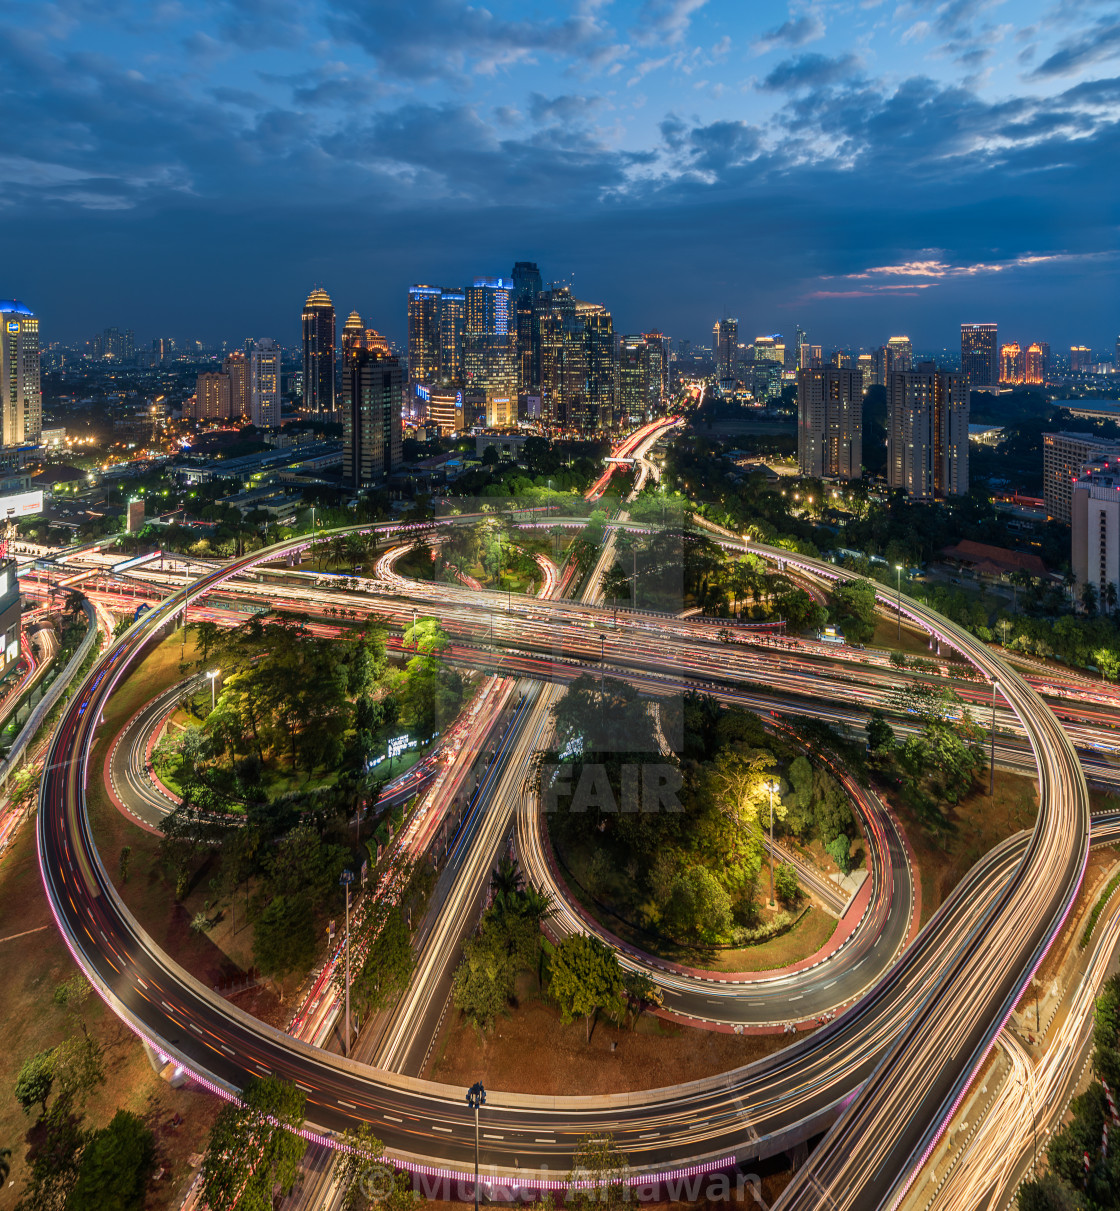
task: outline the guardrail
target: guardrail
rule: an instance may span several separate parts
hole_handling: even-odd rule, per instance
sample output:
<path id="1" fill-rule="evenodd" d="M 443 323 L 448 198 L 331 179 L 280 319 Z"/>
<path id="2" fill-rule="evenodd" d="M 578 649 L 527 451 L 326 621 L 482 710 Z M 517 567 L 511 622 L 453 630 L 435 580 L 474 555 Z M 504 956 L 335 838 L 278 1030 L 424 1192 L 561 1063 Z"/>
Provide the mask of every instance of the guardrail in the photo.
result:
<path id="1" fill-rule="evenodd" d="M 50 684 L 13 742 L 7 756 L 0 760 L 0 786 L 4 785 L 12 772 L 19 767 L 29 745 L 43 722 L 60 699 L 81 667 L 97 640 L 98 633 L 96 613 L 88 598 L 83 597 L 83 609 L 86 614 L 89 625 L 85 636 L 63 670 Z"/>

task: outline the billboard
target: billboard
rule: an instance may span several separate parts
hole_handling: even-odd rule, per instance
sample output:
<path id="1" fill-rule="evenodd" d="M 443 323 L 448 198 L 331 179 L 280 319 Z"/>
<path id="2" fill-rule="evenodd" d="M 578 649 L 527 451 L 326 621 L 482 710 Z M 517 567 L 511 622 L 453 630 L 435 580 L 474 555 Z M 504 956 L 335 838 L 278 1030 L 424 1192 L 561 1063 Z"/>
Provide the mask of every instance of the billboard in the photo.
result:
<path id="1" fill-rule="evenodd" d="M 0 497 L 0 522 L 10 516 L 14 519 L 18 519 L 33 516 L 39 514 L 43 511 L 43 494 L 42 489 L 20 493 Z"/>

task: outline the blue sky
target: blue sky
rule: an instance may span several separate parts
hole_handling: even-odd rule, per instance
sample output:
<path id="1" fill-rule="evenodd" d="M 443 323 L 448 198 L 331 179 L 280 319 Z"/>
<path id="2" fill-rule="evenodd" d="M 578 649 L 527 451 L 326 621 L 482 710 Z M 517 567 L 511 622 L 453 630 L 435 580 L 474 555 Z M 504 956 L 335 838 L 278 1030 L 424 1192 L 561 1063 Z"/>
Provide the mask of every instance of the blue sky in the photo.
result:
<path id="1" fill-rule="evenodd" d="M 720 312 L 738 314 L 744 334 L 807 328 L 815 343 L 872 346 L 905 331 L 924 349 L 954 344 L 961 320 L 998 320 L 1003 338 L 1110 347 L 1120 329 L 1120 8 L 1097 0 L 852 0 L 789 4 L 760 0 L 566 0 L 469 4 L 456 0 L 57 0 L 7 8 L 0 23 L 0 84 L 4 117 L 0 156 L 4 272 L 0 293 L 23 298 L 42 315 L 47 336 L 74 340 L 107 325 L 208 340 L 267 334 L 293 341 L 303 298 L 314 283 L 397 339 L 403 335 L 405 289 L 412 280 L 461 285 L 475 274 L 507 273 L 515 259 L 538 260 L 546 280 L 568 280 L 579 295 L 609 304 L 621 331 L 653 328 L 703 341 Z"/>

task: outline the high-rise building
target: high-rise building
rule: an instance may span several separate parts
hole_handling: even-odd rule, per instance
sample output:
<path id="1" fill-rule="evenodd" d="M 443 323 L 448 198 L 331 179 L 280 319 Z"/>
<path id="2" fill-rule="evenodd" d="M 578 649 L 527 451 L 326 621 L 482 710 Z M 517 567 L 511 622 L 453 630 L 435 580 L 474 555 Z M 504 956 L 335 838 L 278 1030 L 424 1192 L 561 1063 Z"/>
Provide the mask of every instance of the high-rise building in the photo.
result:
<path id="1" fill-rule="evenodd" d="M 32 311 L 18 300 L 0 301 L 0 407 L 2 414 L 0 441 L 5 448 L 38 442 L 42 428 L 39 322 Z"/>
<path id="2" fill-rule="evenodd" d="M 281 351 L 276 342 L 269 338 L 259 338 L 253 344 L 249 359 L 250 415 L 252 424 L 259 428 L 279 427 L 281 414 L 280 399 Z"/>
<path id="3" fill-rule="evenodd" d="M 887 346 L 893 353 L 891 370 L 906 371 L 912 370 L 912 342 L 908 336 L 893 336 L 887 341 Z"/>
<path id="4" fill-rule="evenodd" d="M 804 351 L 808 343 L 807 334 L 798 324 L 795 329 L 794 352 L 794 366 L 798 369 L 811 367 L 811 352 L 806 358 Z"/>
<path id="5" fill-rule="evenodd" d="M 1083 345 L 1071 346 L 1070 353 L 1070 373 L 1087 373 L 1092 371 L 1092 357 L 1090 348 Z"/>
<path id="6" fill-rule="evenodd" d="M 365 347 L 365 329 L 358 310 L 353 310 L 344 323 L 340 339 L 340 348 L 342 363 L 346 363 L 349 352 Z"/>
<path id="7" fill-rule="evenodd" d="M 830 357 L 829 364 L 838 368 L 851 368 L 851 357 L 849 353 L 843 350 L 834 350 Z M 821 366 L 823 362 L 818 352 L 818 356 L 810 358 L 810 368 Z M 811 348 L 819 351 L 821 346 L 815 346 Z"/>
<path id="8" fill-rule="evenodd" d="M 197 420 L 211 420 L 228 419 L 231 414 L 231 380 L 229 374 L 221 372 L 205 372 L 196 377 L 196 392 L 188 412 L 191 418 Z"/>
<path id="9" fill-rule="evenodd" d="M 461 289 L 444 288 L 441 292 L 440 309 L 440 377 L 445 383 L 460 384 L 463 380 L 463 351 L 466 316 L 465 292 Z"/>
<path id="10" fill-rule="evenodd" d="M 620 338 L 618 354 L 618 405 L 623 426 L 636 424 L 646 419 L 650 400 L 650 380 L 649 347 L 642 335 L 627 335 Z"/>
<path id="11" fill-rule="evenodd" d="M 352 488 L 361 489 L 381 483 L 401 466 L 403 377 L 398 359 L 379 350 L 354 348 L 350 350 L 343 365 L 343 479 Z"/>
<path id="12" fill-rule="evenodd" d="M 798 459 L 800 474 L 820 478 L 859 479 L 862 473 L 862 376 L 859 371 L 846 368 L 828 367 L 798 371 Z"/>
<path id="13" fill-rule="evenodd" d="M 661 333 L 657 331 L 643 334 L 649 348 L 651 402 L 656 410 L 663 407 L 669 396 L 669 340 Z"/>
<path id="14" fill-rule="evenodd" d="M 865 394 L 873 383 L 874 379 L 874 362 L 871 354 L 861 353 L 857 359 L 857 365 L 862 378 L 863 390 Z"/>
<path id="15" fill-rule="evenodd" d="M 0 640 L 2 647 L 0 654 L 0 676 L 7 676 L 21 657 L 22 598 L 18 574 L 17 561 L 13 558 L 5 558 L 0 563 Z"/>
<path id="16" fill-rule="evenodd" d="M 585 316 L 588 412 L 596 432 L 607 432 L 618 427 L 616 344 L 612 314 L 604 309 L 591 312 Z"/>
<path id="17" fill-rule="evenodd" d="M 1052 366 L 1050 344 L 1047 342 L 1038 342 L 1039 346 L 1042 352 L 1043 372 L 1043 382 L 1050 381 Z"/>
<path id="18" fill-rule="evenodd" d="M 911 372 L 892 371 L 887 386 L 888 418 L 888 482 L 890 487 L 903 489 L 910 497 L 923 500 L 966 494 L 968 490 L 968 430 L 969 402 L 962 374 L 939 370 L 932 362 L 921 363 Z"/>
<path id="19" fill-rule="evenodd" d="M 732 380 L 736 374 L 738 354 L 738 318 L 726 317 L 713 324 L 713 348 L 716 360 L 718 376 L 721 381 Z"/>
<path id="20" fill-rule="evenodd" d="M 326 291 L 317 287 L 308 296 L 302 312 L 303 390 L 303 410 L 319 417 L 331 415 L 335 409 L 335 312 L 333 303 Z"/>
<path id="21" fill-rule="evenodd" d="M 1087 464 L 1108 459 L 1115 461 L 1120 458 L 1120 442 L 1100 437 L 1090 433 L 1061 431 L 1043 434 L 1043 484 L 1045 505 L 1048 516 L 1066 523 L 1071 521 L 1073 483 Z"/>
<path id="22" fill-rule="evenodd" d="M 135 344 L 134 331 L 130 329 L 126 329 L 123 335 L 123 357 L 126 362 L 130 363 L 134 361 L 135 357 Z"/>
<path id="23" fill-rule="evenodd" d="M 994 323 L 962 323 L 961 328 L 961 373 L 964 379 L 965 390 L 995 386 L 998 382 L 998 325 Z"/>
<path id="24" fill-rule="evenodd" d="M 533 301 L 543 289 L 542 277 L 536 262 L 519 261 L 514 264 L 511 276 L 513 294 L 515 302 L 526 296 Z"/>
<path id="25" fill-rule="evenodd" d="M 437 380 L 440 373 L 441 354 L 440 345 L 440 317 L 442 292 L 440 288 L 427 285 L 414 285 L 409 288 L 408 299 L 408 371 L 410 381 L 429 384 Z"/>
<path id="26" fill-rule="evenodd" d="M 116 361 L 123 360 L 124 345 L 120 330 L 114 326 L 104 329 L 102 346 L 103 356 Z"/>
<path id="27" fill-rule="evenodd" d="M 243 351 L 235 350 L 227 354 L 223 361 L 222 370 L 230 379 L 230 416 L 234 418 L 248 418 L 251 413 L 251 394 L 249 380 L 249 361 Z"/>
<path id="28" fill-rule="evenodd" d="M 1046 381 L 1045 362 L 1042 346 L 1037 342 L 1033 342 L 1027 349 L 1024 355 L 1024 377 L 1023 381 L 1027 384 L 1042 384 Z"/>
<path id="29" fill-rule="evenodd" d="M 516 422 L 517 385 L 516 336 L 511 309 L 512 283 L 509 279 L 479 277 L 464 291 L 466 310 L 464 336 L 463 368 L 466 387 L 483 395 L 486 402 L 487 424 L 496 427 L 504 427 Z"/>
<path id="30" fill-rule="evenodd" d="M 756 336 L 753 347 L 753 357 L 755 362 L 766 361 L 776 362 L 780 365 L 784 365 L 785 355 L 785 346 L 780 334 Z"/>
<path id="31" fill-rule="evenodd" d="M 999 378 L 1000 384 L 1019 384 L 1024 382 L 1025 376 L 1025 359 L 1023 351 L 1018 342 L 1012 342 L 1000 346 Z"/>
<path id="32" fill-rule="evenodd" d="M 1071 522 L 1071 568 L 1079 586 L 1092 585 L 1097 594 L 1098 602 L 1107 607 L 1115 604 L 1120 593 L 1120 468 L 1114 459 L 1091 463 L 1082 469 L 1072 487 Z"/>

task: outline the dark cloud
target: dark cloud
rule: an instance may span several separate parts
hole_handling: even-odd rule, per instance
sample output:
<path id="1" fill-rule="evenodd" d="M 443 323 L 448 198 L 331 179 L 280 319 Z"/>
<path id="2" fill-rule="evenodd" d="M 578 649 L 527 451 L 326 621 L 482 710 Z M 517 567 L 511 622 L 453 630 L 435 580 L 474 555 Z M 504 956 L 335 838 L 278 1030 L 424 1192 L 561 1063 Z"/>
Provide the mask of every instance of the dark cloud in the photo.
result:
<path id="1" fill-rule="evenodd" d="M 761 53 L 771 50 L 780 45 L 799 47 L 824 36 L 825 30 L 824 24 L 816 13 L 809 13 L 795 18 L 791 18 L 781 25 L 767 31 L 754 44 L 757 52 Z"/>
<path id="2" fill-rule="evenodd" d="M 1120 21 L 1113 16 L 1100 19 L 1094 26 L 1065 41 L 1030 74 L 1032 79 L 1042 79 L 1071 74 L 1090 64 L 1113 58 L 1120 54 Z"/>
<path id="3" fill-rule="evenodd" d="M 817 53 L 808 53 L 782 61 L 776 65 L 758 87 L 768 91 L 790 91 L 807 87 L 820 87 L 847 79 L 855 75 L 860 67 L 859 61 L 852 53 L 833 58 Z"/>

